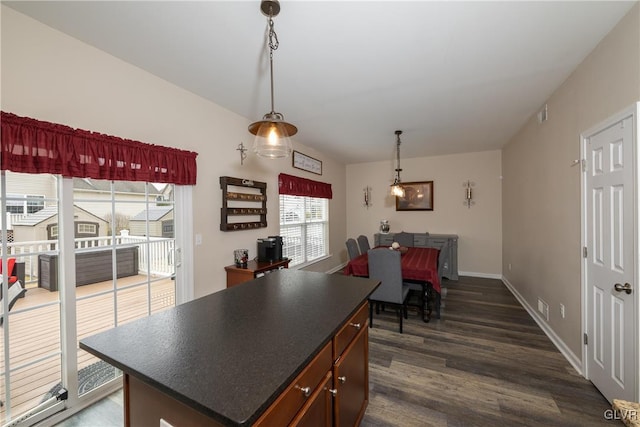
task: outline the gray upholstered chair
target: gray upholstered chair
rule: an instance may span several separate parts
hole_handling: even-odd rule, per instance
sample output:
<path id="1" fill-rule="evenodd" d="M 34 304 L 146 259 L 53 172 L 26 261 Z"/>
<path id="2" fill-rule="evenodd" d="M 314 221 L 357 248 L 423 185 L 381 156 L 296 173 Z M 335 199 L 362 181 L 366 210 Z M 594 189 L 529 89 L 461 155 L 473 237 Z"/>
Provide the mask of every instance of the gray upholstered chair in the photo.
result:
<path id="1" fill-rule="evenodd" d="M 361 236 L 358 236 L 357 241 L 360 251 L 361 254 L 367 253 L 371 248 L 368 240 L 367 236 L 363 235 L 359 235 Z"/>
<path id="2" fill-rule="evenodd" d="M 399 246 L 409 247 L 413 247 L 414 245 L 414 233 L 410 233 L 402 231 L 403 232 L 397 233 L 394 236 L 394 241 L 399 243 L 401 245 Z"/>
<path id="3" fill-rule="evenodd" d="M 360 254 L 356 240 L 352 238 L 348 238 L 346 242 L 346 245 L 348 253 L 349 259 L 352 260 L 360 255 Z"/>
<path id="4" fill-rule="evenodd" d="M 386 305 L 394 305 L 398 310 L 400 327 L 399 332 L 403 333 L 403 317 L 407 317 L 407 300 L 409 293 L 409 285 L 403 284 L 402 277 L 400 252 L 390 250 L 387 248 L 376 248 L 368 251 L 368 259 L 369 277 L 382 281 L 380 285 L 369 297 L 370 305 L 370 327 L 372 327 L 373 321 L 373 303 L 382 303 Z"/>

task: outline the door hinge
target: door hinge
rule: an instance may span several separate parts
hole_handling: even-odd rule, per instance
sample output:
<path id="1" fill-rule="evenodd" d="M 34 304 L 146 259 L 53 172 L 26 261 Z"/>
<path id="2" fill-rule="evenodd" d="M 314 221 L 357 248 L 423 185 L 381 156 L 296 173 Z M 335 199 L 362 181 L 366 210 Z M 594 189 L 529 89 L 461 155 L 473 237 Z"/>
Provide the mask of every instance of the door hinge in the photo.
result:
<path id="1" fill-rule="evenodd" d="M 582 172 L 586 172 L 587 170 L 587 160 L 582 158 L 581 163 Z"/>
<path id="2" fill-rule="evenodd" d="M 588 345 L 588 337 L 587 333 L 584 333 L 583 337 L 584 345 Z"/>
<path id="3" fill-rule="evenodd" d="M 588 256 L 588 251 L 586 246 L 584 246 L 583 249 L 583 258 L 587 258 Z"/>

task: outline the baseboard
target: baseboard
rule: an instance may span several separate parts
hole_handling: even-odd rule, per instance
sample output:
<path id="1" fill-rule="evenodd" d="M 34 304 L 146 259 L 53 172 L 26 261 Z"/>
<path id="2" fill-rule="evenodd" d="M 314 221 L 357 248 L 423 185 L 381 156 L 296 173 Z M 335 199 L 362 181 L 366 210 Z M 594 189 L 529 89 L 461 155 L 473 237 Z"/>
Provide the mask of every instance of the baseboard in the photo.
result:
<path id="1" fill-rule="evenodd" d="M 483 273 L 475 272 L 468 272 L 460 271 L 458 272 L 459 276 L 466 276 L 482 278 L 488 278 L 501 280 L 503 276 L 500 274 Z"/>
<path id="2" fill-rule="evenodd" d="M 527 312 L 543 331 L 561 353 L 580 375 L 584 376 L 583 365 L 579 357 L 575 355 L 558 335 L 549 326 L 528 303 L 505 277 L 501 277 L 501 280 Z"/>
<path id="3" fill-rule="evenodd" d="M 346 262 L 333 268 L 325 272 L 328 274 L 332 274 L 337 272 L 343 270 L 347 264 Z"/>

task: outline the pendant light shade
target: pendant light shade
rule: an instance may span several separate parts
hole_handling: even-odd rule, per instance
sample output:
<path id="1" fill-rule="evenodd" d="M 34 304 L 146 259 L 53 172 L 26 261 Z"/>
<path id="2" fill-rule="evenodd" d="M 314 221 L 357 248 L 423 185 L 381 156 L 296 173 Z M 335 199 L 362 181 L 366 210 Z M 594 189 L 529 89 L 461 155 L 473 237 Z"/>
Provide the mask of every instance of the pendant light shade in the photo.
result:
<path id="1" fill-rule="evenodd" d="M 253 123 L 249 126 L 249 130 L 255 137 L 253 149 L 256 154 L 262 157 L 271 158 L 277 158 L 288 157 L 291 153 L 293 149 L 290 136 L 297 134 L 297 128 L 293 125 L 282 120 L 282 115 L 278 113 L 269 113 L 264 116 L 262 121 Z"/>
<path id="2" fill-rule="evenodd" d="M 279 44 L 274 28 L 273 17 L 278 15 L 280 8 L 278 0 L 262 0 L 261 5 L 261 12 L 269 18 L 269 29 L 268 44 L 270 51 L 269 59 L 270 63 L 271 107 L 271 111 L 263 116 L 263 120 L 251 124 L 248 128 L 249 132 L 255 136 L 253 150 L 258 156 L 269 158 L 279 158 L 288 157 L 293 151 L 292 143 L 290 138 L 297 133 L 297 127 L 285 121 L 284 117 L 281 113 L 275 112 L 274 107 L 273 58 L 273 51 L 277 49 Z"/>
<path id="3" fill-rule="evenodd" d="M 396 172 L 395 178 L 393 183 L 391 186 L 391 195 L 398 197 L 405 197 L 405 191 L 402 185 L 400 177 L 400 173 L 402 170 L 400 167 L 400 146 L 401 142 L 400 140 L 400 136 L 403 132 L 400 130 L 396 130 L 395 133 L 397 137 L 396 145 L 397 157 L 397 166 L 395 170 Z"/>

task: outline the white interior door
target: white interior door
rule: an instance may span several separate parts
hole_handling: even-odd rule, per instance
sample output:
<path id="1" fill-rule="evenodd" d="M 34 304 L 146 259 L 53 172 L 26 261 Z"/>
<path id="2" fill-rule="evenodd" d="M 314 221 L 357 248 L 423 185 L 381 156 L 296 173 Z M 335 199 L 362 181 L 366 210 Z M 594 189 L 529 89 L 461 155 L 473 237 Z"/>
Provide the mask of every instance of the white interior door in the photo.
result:
<path id="1" fill-rule="evenodd" d="M 633 401 L 638 400 L 638 303 L 636 281 L 636 237 L 637 233 L 636 210 L 635 160 L 636 118 L 635 109 L 616 117 L 583 136 L 583 150 L 586 161 L 584 185 L 585 211 L 586 220 L 584 233 L 587 250 L 585 261 L 586 331 L 587 335 L 586 356 L 587 376 L 609 401 L 615 398 Z"/>

